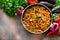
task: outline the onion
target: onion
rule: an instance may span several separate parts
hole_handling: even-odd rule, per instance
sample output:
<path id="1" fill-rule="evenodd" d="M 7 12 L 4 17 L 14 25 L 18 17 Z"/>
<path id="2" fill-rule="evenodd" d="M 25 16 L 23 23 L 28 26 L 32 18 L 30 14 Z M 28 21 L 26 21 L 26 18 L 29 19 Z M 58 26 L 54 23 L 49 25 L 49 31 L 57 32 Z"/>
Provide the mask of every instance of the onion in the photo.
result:
<path id="1" fill-rule="evenodd" d="M 50 30 L 53 32 L 57 31 L 59 27 L 58 28 L 59 24 L 57 23 L 53 23 L 51 26 Z"/>
<path id="2" fill-rule="evenodd" d="M 21 15 L 23 10 L 24 10 L 24 7 L 20 6 L 20 11 L 16 10 L 17 15 Z"/>

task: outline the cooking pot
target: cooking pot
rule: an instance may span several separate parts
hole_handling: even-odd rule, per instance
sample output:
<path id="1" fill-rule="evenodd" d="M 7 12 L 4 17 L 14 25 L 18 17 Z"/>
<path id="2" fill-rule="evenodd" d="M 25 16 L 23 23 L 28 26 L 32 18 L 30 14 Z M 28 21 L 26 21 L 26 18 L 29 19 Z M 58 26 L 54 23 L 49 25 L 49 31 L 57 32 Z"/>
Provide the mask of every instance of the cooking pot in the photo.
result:
<path id="1" fill-rule="evenodd" d="M 51 6 L 53 5 L 47 2 L 41 2 L 37 4 L 33 4 L 26 7 L 23 11 L 21 17 L 21 22 L 24 28 L 31 33 L 36 34 L 40 34 L 45 32 L 50 28 L 53 21 L 52 15 L 53 13 L 52 12 L 58 9 L 59 7 L 60 9 L 60 6 L 58 6 L 52 9 L 48 8 L 47 4 L 48 5 Z M 38 33 L 34 32 L 32 32 L 26 28 L 24 24 L 23 23 L 23 17 L 24 13 L 26 10 L 27 9 L 32 6 L 36 6 L 36 5 L 45 7 L 50 13 L 51 21 L 50 26 L 44 31 Z"/>

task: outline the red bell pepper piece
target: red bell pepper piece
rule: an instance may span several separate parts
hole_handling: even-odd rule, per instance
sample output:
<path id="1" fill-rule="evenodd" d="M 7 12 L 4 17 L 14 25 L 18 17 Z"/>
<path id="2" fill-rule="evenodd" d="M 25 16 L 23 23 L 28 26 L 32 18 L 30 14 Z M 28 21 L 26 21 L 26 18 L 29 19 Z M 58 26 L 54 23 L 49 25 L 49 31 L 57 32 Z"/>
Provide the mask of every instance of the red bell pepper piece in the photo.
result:
<path id="1" fill-rule="evenodd" d="M 60 26 L 58 26 L 58 29 L 60 29 Z"/>
<path id="2" fill-rule="evenodd" d="M 57 35 L 58 34 L 54 34 L 53 32 L 53 36 L 56 37 Z"/>
<path id="3" fill-rule="evenodd" d="M 56 33 L 59 35 L 60 35 L 60 32 Z"/>
<path id="4" fill-rule="evenodd" d="M 46 35 L 46 37 L 48 37 L 55 32 L 48 32 Z"/>
<path id="5" fill-rule="evenodd" d="M 58 32 L 55 32 L 55 34 L 60 35 L 60 32 L 56 31 Z"/>
<path id="6" fill-rule="evenodd" d="M 30 4 L 34 4 L 38 3 L 38 0 L 28 0 L 29 5 Z"/>

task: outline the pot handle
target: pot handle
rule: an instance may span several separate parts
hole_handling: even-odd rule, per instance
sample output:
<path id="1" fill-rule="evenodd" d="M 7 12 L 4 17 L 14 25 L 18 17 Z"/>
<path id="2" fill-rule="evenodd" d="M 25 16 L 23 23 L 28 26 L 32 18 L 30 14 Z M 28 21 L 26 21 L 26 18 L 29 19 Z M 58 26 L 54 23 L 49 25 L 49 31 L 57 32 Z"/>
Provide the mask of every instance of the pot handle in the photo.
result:
<path id="1" fill-rule="evenodd" d="M 53 13 L 55 10 L 56 12 L 60 12 L 59 9 L 60 9 L 60 5 L 56 7 L 53 6 L 53 4 L 46 2 L 41 1 L 40 3 L 45 5 L 49 7 Z M 56 11 L 56 10 L 57 10 L 58 11 Z"/>
<path id="2" fill-rule="evenodd" d="M 53 8 L 52 11 L 52 12 L 56 11 L 54 12 L 60 12 L 60 5 L 58 6 Z"/>

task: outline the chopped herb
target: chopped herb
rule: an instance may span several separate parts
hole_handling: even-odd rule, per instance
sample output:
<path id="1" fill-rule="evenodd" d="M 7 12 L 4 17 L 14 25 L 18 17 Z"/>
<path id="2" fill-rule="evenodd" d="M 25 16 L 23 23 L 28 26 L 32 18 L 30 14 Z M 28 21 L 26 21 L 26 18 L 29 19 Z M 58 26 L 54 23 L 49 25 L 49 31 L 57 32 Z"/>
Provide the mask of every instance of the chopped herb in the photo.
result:
<path id="1" fill-rule="evenodd" d="M 34 7 L 30 7 L 32 8 L 33 11 L 34 9 Z"/>
<path id="2" fill-rule="evenodd" d="M 40 18 L 40 16 L 36 16 L 36 19 L 39 20 Z"/>
<path id="3" fill-rule="evenodd" d="M 32 31 L 34 31 L 35 27 L 33 25 L 32 27 Z"/>

